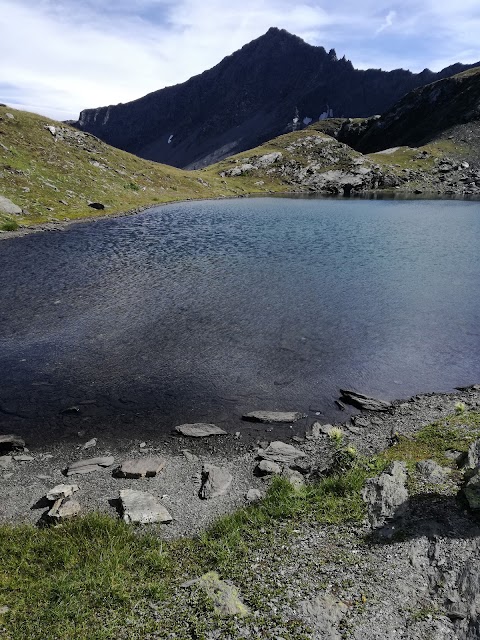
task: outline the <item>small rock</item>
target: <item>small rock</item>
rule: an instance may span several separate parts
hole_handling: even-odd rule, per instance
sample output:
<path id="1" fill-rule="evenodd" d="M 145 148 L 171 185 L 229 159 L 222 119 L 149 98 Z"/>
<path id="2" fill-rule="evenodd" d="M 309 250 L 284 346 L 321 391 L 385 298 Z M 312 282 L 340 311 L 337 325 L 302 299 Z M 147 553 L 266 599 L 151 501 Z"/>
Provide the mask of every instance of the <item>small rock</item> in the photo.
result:
<path id="1" fill-rule="evenodd" d="M 175 430 L 185 436 L 192 437 L 208 437 L 214 435 L 227 435 L 227 432 L 217 426 L 212 424 L 198 423 L 192 424 L 186 424 L 180 425 L 175 427 Z"/>
<path id="2" fill-rule="evenodd" d="M 85 443 L 82 448 L 84 449 L 82 450 L 87 450 L 96 446 L 97 444 L 97 438 L 92 438 L 92 439 Z"/>
<path id="3" fill-rule="evenodd" d="M 181 585 L 183 587 L 189 587 L 196 585 L 203 589 L 206 593 L 208 598 L 211 600 L 217 615 L 226 616 L 235 616 L 244 617 L 250 614 L 250 610 L 241 600 L 237 587 L 221 580 L 216 572 L 209 572 L 198 579 L 189 581 Z"/>
<path id="4" fill-rule="evenodd" d="M 80 408 L 77 406 L 72 406 L 66 408 L 61 411 L 61 414 L 66 415 L 72 415 L 79 414 L 80 412 Z"/>
<path id="5" fill-rule="evenodd" d="M 389 465 L 385 471 L 377 477 L 368 479 L 362 493 L 362 497 L 367 505 L 368 515 L 370 523 L 373 528 L 377 528 L 383 526 L 388 519 L 402 515 L 406 510 L 408 498 L 408 492 L 406 486 L 407 476 L 406 465 L 402 462 L 395 461 Z"/>
<path id="6" fill-rule="evenodd" d="M 131 459 L 124 461 L 118 469 L 115 474 L 119 477 L 135 479 L 147 477 L 154 477 L 165 468 L 166 462 L 163 458 L 157 457 L 145 457 L 147 458 Z"/>
<path id="7" fill-rule="evenodd" d="M 25 448 L 25 441 L 20 437 L 16 435 L 12 434 L 8 434 L 6 435 L 0 435 L 0 450 L 22 449 Z"/>
<path id="8" fill-rule="evenodd" d="M 256 466 L 255 472 L 259 475 L 278 475 L 282 473 L 282 468 L 277 463 L 270 460 L 263 460 Z"/>
<path id="9" fill-rule="evenodd" d="M 193 454 L 189 451 L 185 449 L 183 449 L 182 452 L 185 457 L 187 461 L 191 462 L 198 461 L 199 457 Z"/>
<path id="10" fill-rule="evenodd" d="M 105 205 L 101 203 L 97 202 L 92 202 L 88 203 L 89 208 L 90 207 L 97 210 L 103 210 L 105 209 Z"/>
<path id="11" fill-rule="evenodd" d="M 12 456 L 0 456 L 0 469 L 7 469 L 11 467 L 12 465 L 13 460 Z"/>
<path id="12" fill-rule="evenodd" d="M 266 411 L 253 411 L 242 416 L 243 419 L 249 421 L 267 423 L 294 423 L 301 419 L 306 417 L 306 415 L 298 412 L 288 412 Z"/>
<path id="13" fill-rule="evenodd" d="M 220 467 L 210 464 L 204 464 L 202 470 L 202 485 L 199 494 L 200 498 L 205 499 L 209 499 L 225 495 L 228 491 L 232 483 L 233 479 L 232 475 L 226 470 Z"/>
<path id="14" fill-rule="evenodd" d="M 122 505 L 124 521 L 128 523 L 135 523 L 144 524 L 160 522 L 161 523 L 167 523 L 172 521 L 172 517 L 163 505 L 158 502 L 157 499 L 148 493 L 129 489 L 120 490 L 120 498 Z"/>
<path id="15" fill-rule="evenodd" d="M 321 423 L 315 422 L 311 428 L 311 434 L 310 434 L 313 439 L 318 439 L 323 436 L 328 435 L 333 428 L 333 425 L 329 424 L 322 425 Z"/>
<path id="16" fill-rule="evenodd" d="M 294 463 L 297 458 L 305 457 L 306 455 L 304 452 L 288 444 L 278 441 L 274 441 L 265 449 L 258 449 L 258 456 L 263 459 L 286 464 Z"/>
<path id="17" fill-rule="evenodd" d="M 15 119 L 13 114 L 9 112 L 6 112 L 5 114 L 7 118 L 11 119 Z"/>
<path id="18" fill-rule="evenodd" d="M 260 501 L 262 498 L 262 492 L 258 489 L 252 488 L 247 491 L 247 492 L 245 496 L 246 500 L 251 503 Z"/>
<path id="19" fill-rule="evenodd" d="M 60 498 L 56 500 L 53 506 L 49 511 L 47 515 L 51 518 L 58 520 L 63 520 L 72 518 L 78 515 L 81 511 L 81 507 L 77 500 L 70 498 L 62 499 L 64 498 Z"/>
<path id="20" fill-rule="evenodd" d="M 78 474 L 84 474 L 99 470 L 104 467 L 112 466 L 114 462 L 114 458 L 110 456 L 102 457 L 80 460 L 69 464 L 67 468 L 67 476 Z"/>
<path id="21" fill-rule="evenodd" d="M 72 485 L 64 484 L 59 484 L 49 491 L 46 495 L 47 500 L 55 502 L 59 499 L 64 499 L 72 495 L 79 490 L 78 485 L 70 484 Z"/>
<path id="22" fill-rule="evenodd" d="M 56 127 L 49 125 L 45 125 L 45 129 L 47 129 L 54 137 L 56 134 Z"/>
<path id="23" fill-rule="evenodd" d="M 10 610 L 10 608 L 9 607 L 5 605 L 6 606 L 0 606 L 0 615 L 3 615 L 9 612 Z"/>
<path id="24" fill-rule="evenodd" d="M 13 458 L 16 462 L 30 462 L 34 460 L 34 457 L 33 457 L 29 455 L 14 455 Z"/>
<path id="25" fill-rule="evenodd" d="M 416 468 L 418 472 L 426 482 L 434 484 L 440 483 L 444 483 L 447 479 L 449 474 L 448 469 L 444 468 L 439 465 L 433 460 L 425 460 L 417 463 Z"/>
<path id="26" fill-rule="evenodd" d="M 469 447 L 464 467 L 470 470 L 474 470 L 480 466 L 480 439 L 473 441 Z"/>
<path id="27" fill-rule="evenodd" d="M 146 448 L 147 445 L 146 442 L 142 442 L 139 444 L 139 448 Z"/>

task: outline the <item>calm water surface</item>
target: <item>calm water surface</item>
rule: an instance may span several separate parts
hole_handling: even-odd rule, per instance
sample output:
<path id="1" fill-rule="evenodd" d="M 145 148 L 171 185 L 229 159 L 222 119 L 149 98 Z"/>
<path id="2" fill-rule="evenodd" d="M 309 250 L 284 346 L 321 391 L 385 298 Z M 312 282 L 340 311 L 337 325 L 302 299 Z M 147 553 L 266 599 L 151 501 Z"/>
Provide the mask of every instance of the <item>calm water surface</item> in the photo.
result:
<path id="1" fill-rule="evenodd" d="M 49 438 L 79 426 L 112 433 L 147 435 L 185 421 L 214 421 L 234 431 L 247 427 L 238 420 L 243 411 L 257 409 L 297 409 L 327 419 L 339 418 L 333 402 L 342 386 L 385 398 L 407 397 L 419 392 L 450 390 L 455 386 L 480 382 L 480 203 L 452 201 L 389 201 L 262 198 L 177 204 L 157 208 L 141 215 L 74 226 L 64 232 L 39 234 L 0 242 L 0 432 L 13 427 Z M 59 412 L 74 404 L 82 410 L 75 416 L 61 416 Z"/>

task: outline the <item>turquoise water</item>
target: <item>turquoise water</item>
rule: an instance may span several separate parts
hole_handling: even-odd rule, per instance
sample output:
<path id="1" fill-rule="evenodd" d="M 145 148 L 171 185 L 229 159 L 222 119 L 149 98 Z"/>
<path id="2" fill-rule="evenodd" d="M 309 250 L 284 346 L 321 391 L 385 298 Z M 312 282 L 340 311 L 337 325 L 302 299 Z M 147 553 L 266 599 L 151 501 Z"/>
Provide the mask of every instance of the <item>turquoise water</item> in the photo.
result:
<path id="1" fill-rule="evenodd" d="M 106 430 L 167 430 L 180 421 L 209 420 L 238 431 L 241 412 L 256 409 L 297 409 L 329 419 L 339 418 L 334 403 L 339 387 L 352 387 L 362 392 L 390 399 L 480 382 L 480 204 L 476 202 L 260 198 L 173 204 L 135 216 L 76 225 L 60 233 L 42 233 L 0 243 L 0 368 L 2 372 L 0 429 L 10 427 L 11 413 L 24 415 L 22 426 L 54 434 L 64 426 L 58 417 L 60 409 L 83 402 L 81 415 Z"/>

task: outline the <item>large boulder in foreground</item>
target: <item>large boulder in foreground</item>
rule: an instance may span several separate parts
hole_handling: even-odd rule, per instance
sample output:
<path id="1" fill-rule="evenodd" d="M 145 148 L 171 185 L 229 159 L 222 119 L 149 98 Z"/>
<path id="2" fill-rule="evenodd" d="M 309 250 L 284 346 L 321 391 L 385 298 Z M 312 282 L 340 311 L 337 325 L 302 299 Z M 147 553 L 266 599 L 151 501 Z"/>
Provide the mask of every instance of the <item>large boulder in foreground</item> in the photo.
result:
<path id="1" fill-rule="evenodd" d="M 362 493 L 362 497 L 367 506 L 368 518 L 371 525 L 375 529 L 383 526 L 387 521 L 400 516 L 406 512 L 408 497 L 408 491 L 406 486 L 407 478 L 407 471 L 405 462 L 394 461 L 388 466 L 383 473 L 377 477 L 368 479 Z"/>
<path id="2" fill-rule="evenodd" d="M 199 494 L 200 498 L 204 499 L 208 499 L 225 495 L 229 490 L 233 480 L 232 475 L 227 470 L 212 464 L 204 464 L 202 470 L 202 485 Z"/>
<path id="3" fill-rule="evenodd" d="M 151 523 L 167 523 L 172 521 L 172 517 L 164 506 L 159 503 L 155 497 L 146 492 L 125 489 L 120 491 L 120 497 L 123 513 L 123 518 L 125 522 L 130 523 L 146 524 Z"/>

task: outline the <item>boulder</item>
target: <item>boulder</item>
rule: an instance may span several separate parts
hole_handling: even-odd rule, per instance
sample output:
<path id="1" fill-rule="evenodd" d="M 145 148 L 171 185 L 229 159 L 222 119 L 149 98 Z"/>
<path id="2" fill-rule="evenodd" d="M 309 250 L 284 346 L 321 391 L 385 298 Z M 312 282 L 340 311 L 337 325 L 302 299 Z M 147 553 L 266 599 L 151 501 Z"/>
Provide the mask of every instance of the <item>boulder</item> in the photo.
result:
<path id="1" fill-rule="evenodd" d="M 477 469 L 472 476 L 465 486 L 463 491 L 471 509 L 480 509 L 480 470 Z"/>
<path id="2" fill-rule="evenodd" d="M 96 446 L 97 444 L 97 438 L 92 438 L 92 439 L 85 443 L 82 448 L 84 449 L 82 450 L 87 450 Z"/>
<path id="3" fill-rule="evenodd" d="M 72 484 L 58 484 L 46 494 L 46 499 L 53 502 L 57 501 L 59 499 L 65 499 L 71 496 L 80 489 L 79 488 L 78 485 Z"/>
<path id="4" fill-rule="evenodd" d="M 115 474 L 119 477 L 137 479 L 147 477 L 154 477 L 165 468 L 166 462 L 163 458 L 157 457 L 144 457 L 146 458 L 133 459 L 129 459 L 123 462 L 117 470 Z"/>
<path id="5" fill-rule="evenodd" d="M 406 463 L 395 461 L 389 465 L 385 471 L 377 477 L 368 479 L 362 493 L 362 498 L 366 502 L 369 520 L 372 527 L 377 528 L 382 527 L 388 520 L 401 515 L 406 511 L 408 496 L 408 491 L 406 487 L 407 476 Z"/>
<path id="6" fill-rule="evenodd" d="M 22 208 L 17 205 L 7 198 L 0 195 L 0 213 L 11 215 L 17 215 L 22 213 Z"/>
<path id="7" fill-rule="evenodd" d="M 334 428 L 333 425 L 329 424 L 322 425 L 320 422 L 316 422 L 311 426 L 311 431 L 309 435 L 312 439 L 318 439 L 325 435 L 329 435 L 330 431 Z"/>
<path id="8" fill-rule="evenodd" d="M 78 515 L 81 511 L 81 507 L 77 500 L 70 498 L 63 499 L 65 498 L 59 498 L 55 502 L 53 506 L 48 512 L 48 517 L 52 518 L 59 521 L 72 518 Z"/>
<path id="9" fill-rule="evenodd" d="M 0 435 L 0 451 L 4 450 L 21 449 L 25 448 L 25 441 L 20 437 L 14 434 L 7 434 L 5 435 Z"/>
<path id="10" fill-rule="evenodd" d="M 257 466 L 255 470 L 256 474 L 261 476 L 270 475 L 277 475 L 281 474 L 282 470 L 281 466 L 274 462 L 270 460 L 261 460 Z"/>
<path id="11" fill-rule="evenodd" d="M 267 411 L 253 411 L 242 416 L 243 419 L 249 421 L 267 423 L 294 423 L 301 419 L 306 417 L 306 415 L 298 412 L 289 412 Z"/>
<path id="12" fill-rule="evenodd" d="M 232 483 L 233 479 L 232 475 L 225 469 L 211 464 L 204 464 L 202 468 L 202 485 L 199 494 L 200 498 L 204 499 L 208 499 L 221 496 L 227 493 Z"/>
<path id="13" fill-rule="evenodd" d="M 113 465 L 115 459 L 111 456 L 104 457 L 100 457 L 80 460 L 69 464 L 67 468 L 66 475 L 69 476 L 77 474 L 86 474 L 95 471 L 100 470 L 105 467 L 109 467 Z"/>
<path id="14" fill-rule="evenodd" d="M 293 446 L 280 441 L 273 441 L 269 446 L 264 449 L 258 449 L 258 456 L 263 459 L 285 464 L 293 464 L 297 458 L 305 457 L 306 455 L 304 452 L 298 449 Z"/>
<path id="15" fill-rule="evenodd" d="M 347 404 L 349 404 L 364 410 L 375 411 L 388 411 L 393 405 L 389 402 L 375 399 L 353 391 L 349 390 L 340 389 L 341 397 L 341 401 Z"/>
<path id="16" fill-rule="evenodd" d="M 105 209 L 105 205 L 101 203 L 97 202 L 92 202 L 88 203 L 89 208 L 90 207 L 97 210 L 103 210 Z"/>
<path id="17" fill-rule="evenodd" d="M 434 484 L 444 483 L 448 478 L 449 470 L 441 466 L 434 461 L 429 459 L 417 463 L 416 468 L 422 479 L 429 483 Z"/>
<path id="18" fill-rule="evenodd" d="M 468 470 L 474 470 L 480 467 L 480 438 L 470 444 L 465 461 L 464 468 Z"/>
<path id="19" fill-rule="evenodd" d="M 155 497 L 148 493 L 129 489 L 120 490 L 120 496 L 123 512 L 123 518 L 125 522 L 130 523 L 148 524 L 149 523 L 167 523 L 172 521 L 172 517 L 164 506 L 159 503 Z"/>
<path id="20" fill-rule="evenodd" d="M 185 436 L 192 437 L 208 437 L 214 435 L 227 435 L 227 432 L 217 426 L 212 424 L 198 423 L 194 423 L 192 424 L 186 424 L 180 425 L 175 427 L 175 430 L 179 433 Z"/>
<path id="21" fill-rule="evenodd" d="M 181 585 L 183 587 L 190 587 L 196 585 L 204 590 L 207 596 L 211 601 L 217 615 L 222 616 L 235 616 L 244 617 L 250 614 L 250 610 L 242 601 L 240 597 L 238 588 L 231 584 L 221 580 L 217 572 L 210 572 L 197 579 L 186 582 Z"/>

